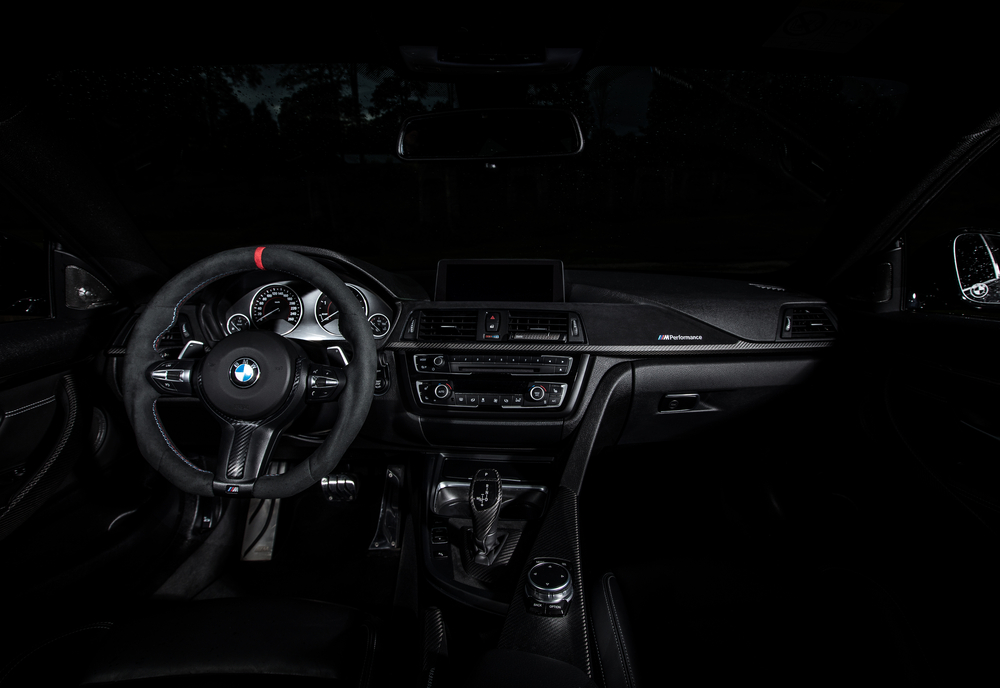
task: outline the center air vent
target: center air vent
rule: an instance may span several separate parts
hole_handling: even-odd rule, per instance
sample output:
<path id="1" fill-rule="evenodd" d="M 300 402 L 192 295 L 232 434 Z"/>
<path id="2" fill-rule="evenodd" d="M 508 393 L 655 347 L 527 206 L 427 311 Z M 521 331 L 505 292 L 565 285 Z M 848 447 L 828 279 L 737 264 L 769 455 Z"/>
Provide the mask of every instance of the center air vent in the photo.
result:
<path id="1" fill-rule="evenodd" d="M 799 306 L 786 308 L 782 314 L 781 338 L 802 339 L 833 338 L 836 333 L 836 325 L 828 310 L 819 306 Z"/>
<path id="2" fill-rule="evenodd" d="M 569 328 L 569 318 L 567 313 L 563 312 L 539 311 L 510 311 L 508 327 L 509 339 L 515 340 L 522 339 L 531 339 L 555 341 L 566 341 Z"/>
<path id="3" fill-rule="evenodd" d="M 420 312 L 417 339 L 425 341 L 475 341 L 477 329 L 477 311 L 471 310 L 426 310 Z"/>

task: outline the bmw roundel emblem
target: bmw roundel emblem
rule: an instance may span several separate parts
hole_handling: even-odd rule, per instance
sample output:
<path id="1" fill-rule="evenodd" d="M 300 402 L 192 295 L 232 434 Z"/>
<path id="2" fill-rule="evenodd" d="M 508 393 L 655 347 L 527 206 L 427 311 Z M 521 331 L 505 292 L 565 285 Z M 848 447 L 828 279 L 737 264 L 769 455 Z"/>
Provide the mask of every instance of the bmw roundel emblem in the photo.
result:
<path id="1" fill-rule="evenodd" d="M 236 360 L 232 365 L 230 371 L 230 378 L 234 385 L 241 388 L 246 388 L 251 386 L 259 379 L 260 375 L 258 364 L 253 360 L 249 358 L 242 358 Z"/>

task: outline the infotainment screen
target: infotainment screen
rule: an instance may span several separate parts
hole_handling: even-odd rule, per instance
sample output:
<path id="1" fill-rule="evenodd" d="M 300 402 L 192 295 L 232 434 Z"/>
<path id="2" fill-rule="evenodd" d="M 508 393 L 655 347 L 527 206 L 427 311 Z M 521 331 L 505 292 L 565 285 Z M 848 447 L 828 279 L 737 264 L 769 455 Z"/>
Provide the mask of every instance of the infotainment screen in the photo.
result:
<path id="1" fill-rule="evenodd" d="M 498 301 L 521 302 L 561 302 L 565 300 L 563 267 L 561 260 L 499 260 L 445 259 L 438 262 L 435 296 L 436 301 Z"/>

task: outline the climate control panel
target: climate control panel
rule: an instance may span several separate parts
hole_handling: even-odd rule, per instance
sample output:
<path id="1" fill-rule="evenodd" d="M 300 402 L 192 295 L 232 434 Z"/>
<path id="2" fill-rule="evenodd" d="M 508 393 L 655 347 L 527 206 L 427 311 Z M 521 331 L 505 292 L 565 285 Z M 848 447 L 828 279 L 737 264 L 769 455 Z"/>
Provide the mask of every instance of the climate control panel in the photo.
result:
<path id="1" fill-rule="evenodd" d="M 520 382 L 514 385 L 504 385 L 514 391 L 470 391 L 468 381 L 464 380 L 460 383 L 452 379 L 441 379 L 437 380 L 419 380 L 415 382 L 417 397 L 421 405 L 469 408 L 476 408 L 482 410 L 499 410 L 552 409 L 561 407 L 567 394 L 568 384 L 563 382 L 542 381 Z"/>

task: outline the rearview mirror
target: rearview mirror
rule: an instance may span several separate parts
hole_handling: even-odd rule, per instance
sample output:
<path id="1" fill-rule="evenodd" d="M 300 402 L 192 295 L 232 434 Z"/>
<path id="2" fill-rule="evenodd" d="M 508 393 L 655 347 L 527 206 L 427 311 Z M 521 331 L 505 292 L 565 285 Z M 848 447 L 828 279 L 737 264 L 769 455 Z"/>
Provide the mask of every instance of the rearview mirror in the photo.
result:
<path id="1" fill-rule="evenodd" d="M 963 298 L 979 304 L 1000 304 L 1000 234 L 963 233 L 955 237 L 953 244 L 953 254 L 956 273 Z"/>
<path id="2" fill-rule="evenodd" d="M 403 122 L 399 133 L 397 153 L 402 160 L 444 160 L 528 158 L 575 155 L 583 149 L 583 135 L 575 115 L 567 110 L 543 108 L 515 108 L 507 109 L 456 110 L 429 113 L 410 117 Z"/>

